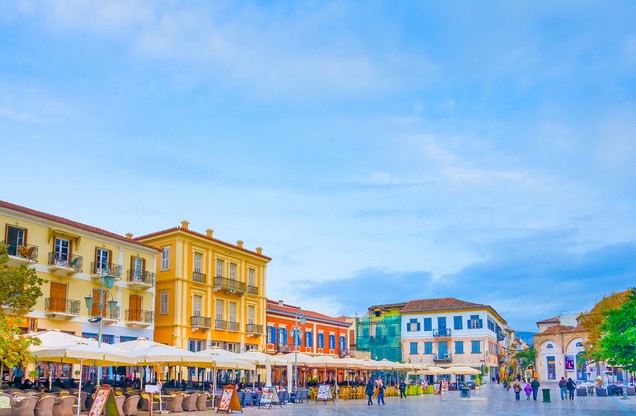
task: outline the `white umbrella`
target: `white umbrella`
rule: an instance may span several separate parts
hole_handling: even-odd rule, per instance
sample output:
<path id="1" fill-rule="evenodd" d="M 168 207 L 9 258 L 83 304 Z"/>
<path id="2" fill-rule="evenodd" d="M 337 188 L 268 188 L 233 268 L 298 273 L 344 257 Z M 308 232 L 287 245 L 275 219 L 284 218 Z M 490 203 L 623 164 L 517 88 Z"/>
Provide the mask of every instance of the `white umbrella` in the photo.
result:
<path id="1" fill-rule="evenodd" d="M 448 371 L 448 374 L 461 375 L 476 375 L 482 373 L 478 370 L 470 367 L 464 366 L 458 366 L 456 367 L 450 367 L 445 371 Z"/>
<path id="2" fill-rule="evenodd" d="M 271 385 L 271 365 L 278 365 L 283 366 L 287 364 L 285 361 L 276 356 L 269 355 L 255 350 L 251 350 L 240 354 L 240 358 L 258 366 L 265 366 L 266 374 L 266 385 Z"/>
<path id="3" fill-rule="evenodd" d="M 246 370 L 255 370 L 256 366 L 250 362 L 233 357 L 239 357 L 239 354 L 224 350 L 217 347 L 214 347 L 194 353 L 194 356 L 210 359 L 210 366 L 213 370 L 213 391 L 216 392 L 216 370 L 219 369 Z"/>

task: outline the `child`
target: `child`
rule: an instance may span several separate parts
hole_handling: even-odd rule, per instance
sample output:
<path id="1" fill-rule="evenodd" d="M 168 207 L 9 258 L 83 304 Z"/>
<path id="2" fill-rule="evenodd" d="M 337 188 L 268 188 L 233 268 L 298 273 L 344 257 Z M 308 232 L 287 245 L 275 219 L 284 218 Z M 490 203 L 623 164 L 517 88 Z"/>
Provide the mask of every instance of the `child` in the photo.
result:
<path id="1" fill-rule="evenodd" d="M 515 395 L 515 400 L 518 401 L 520 400 L 520 393 L 522 389 L 518 380 L 515 380 L 514 385 L 513 383 L 513 388 Z"/>
<path id="2" fill-rule="evenodd" d="M 527 400 L 530 400 L 530 396 L 532 392 L 532 388 L 530 384 L 531 383 L 526 383 L 526 386 L 524 388 L 524 392 L 525 392 L 527 396 Z"/>

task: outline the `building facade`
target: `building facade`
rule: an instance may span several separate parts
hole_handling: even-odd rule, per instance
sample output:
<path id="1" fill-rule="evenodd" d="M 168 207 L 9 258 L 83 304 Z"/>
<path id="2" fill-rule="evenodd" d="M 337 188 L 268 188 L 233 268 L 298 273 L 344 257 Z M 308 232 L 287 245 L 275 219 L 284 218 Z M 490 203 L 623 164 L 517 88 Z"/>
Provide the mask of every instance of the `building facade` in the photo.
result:
<path id="1" fill-rule="evenodd" d="M 392 304 L 376 305 L 369 307 L 367 314 L 357 319 L 356 328 L 356 347 L 357 351 L 365 352 L 369 354 L 372 359 L 379 360 L 386 359 L 391 361 L 402 362 L 401 329 L 401 310 L 406 304 L 405 302 Z"/>
<path id="2" fill-rule="evenodd" d="M 222 241 L 213 237 L 213 230 L 208 229 L 205 234 L 190 230 L 188 221 L 183 221 L 180 226 L 139 237 L 135 240 L 161 248 L 161 253 L 156 259 L 157 283 L 155 341 L 198 352 L 213 345 L 236 353 L 251 349 L 263 349 L 265 345 L 265 294 L 266 268 L 271 259 L 263 254 L 259 246 L 254 251 L 246 249 L 240 240 L 233 244 Z"/>
<path id="3" fill-rule="evenodd" d="M 115 343 L 144 337 L 152 340 L 154 329 L 155 277 L 155 260 L 159 251 L 151 246 L 105 230 L 0 200 L 0 226 L 4 232 L 4 243 L 7 247 L 10 265 L 15 266 L 26 264 L 35 270 L 39 276 L 46 280 L 42 288 L 43 295 L 25 321 L 25 332 L 50 329 L 55 329 L 90 338 L 97 338 L 100 323 L 92 323 L 100 314 L 100 294 L 102 299 L 102 340 L 107 343 Z M 102 285 L 105 276 L 115 276 L 114 286 L 109 289 Z M 87 307 L 87 298 L 92 301 L 92 307 Z"/>
<path id="4" fill-rule="evenodd" d="M 266 308 L 267 336 L 265 352 L 272 354 L 294 352 L 297 347 L 299 352 L 313 354 L 329 354 L 343 357 L 349 354 L 349 329 L 350 325 L 345 319 L 332 317 L 312 311 L 304 310 L 299 307 L 286 304 L 282 301 L 274 301 L 268 299 Z"/>
<path id="5" fill-rule="evenodd" d="M 598 370 L 597 366 L 586 366 L 586 362 L 581 357 L 587 335 L 586 330 L 580 325 L 576 316 L 557 316 L 536 323 L 540 332 L 534 335 L 534 344 L 537 352 L 536 371 L 540 380 L 549 381 L 559 380 L 563 377 L 575 380 L 586 380 L 590 377 L 596 378 Z"/>
<path id="6" fill-rule="evenodd" d="M 505 336 L 507 323 L 491 306 L 463 301 L 453 298 L 413 300 L 407 303 L 401 311 L 402 352 L 405 361 L 429 366 L 438 365 L 448 366 L 455 365 L 468 366 L 488 371 L 489 375 L 494 376 L 499 373 L 499 365 L 503 364 Z"/>

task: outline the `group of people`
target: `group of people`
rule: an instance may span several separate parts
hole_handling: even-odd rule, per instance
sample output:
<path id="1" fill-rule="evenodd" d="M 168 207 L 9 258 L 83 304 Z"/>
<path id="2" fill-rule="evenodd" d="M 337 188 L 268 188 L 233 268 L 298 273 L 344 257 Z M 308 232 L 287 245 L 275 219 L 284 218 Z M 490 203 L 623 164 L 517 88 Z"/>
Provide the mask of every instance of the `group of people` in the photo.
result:
<path id="1" fill-rule="evenodd" d="M 521 388 L 521 381 L 518 379 L 515 380 L 512 385 L 512 388 L 515 394 L 515 400 L 518 401 L 520 400 L 520 394 L 522 390 L 526 394 L 527 400 L 530 400 L 530 396 L 532 393 L 533 400 L 537 400 L 538 391 L 540 384 L 538 380 L 535 378 L 530 382 L 526 382 L 525 387 Z"/>
<path id="2" fill-rule="evenodd" d="M 365 392 L 368 397 L 368 406 L 373 406 L 373 396 L 377 393 L 377 402 L 378 406 L 385 405 L 384 396 L 384 392 L 386 388 L 381 378 L 374 381 L 373 377 L 371 377 L 366 385 Z"/>
<path id="3" fill-rule="evenodd" d="M 566 399 L 574 400 L 574 393 L 576 389 L 576 383 L 570 378 L 566 381 L 564 377 L 562 377 L 558 384 L 560 388 L 560 393 L 562 401 Z"/>

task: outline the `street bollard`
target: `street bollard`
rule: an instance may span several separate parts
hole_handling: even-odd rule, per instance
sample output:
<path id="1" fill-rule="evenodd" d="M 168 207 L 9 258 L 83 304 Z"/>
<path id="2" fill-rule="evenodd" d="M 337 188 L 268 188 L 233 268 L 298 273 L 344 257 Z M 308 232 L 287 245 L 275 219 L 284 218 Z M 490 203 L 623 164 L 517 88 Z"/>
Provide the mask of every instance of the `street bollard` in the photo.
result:
<path id="1" fill-rule="evenodd" d="M 627 386 L 625 386 L 627 385 L 623 386 L 622 391 L 622 400 L 627 400 Z"/>

